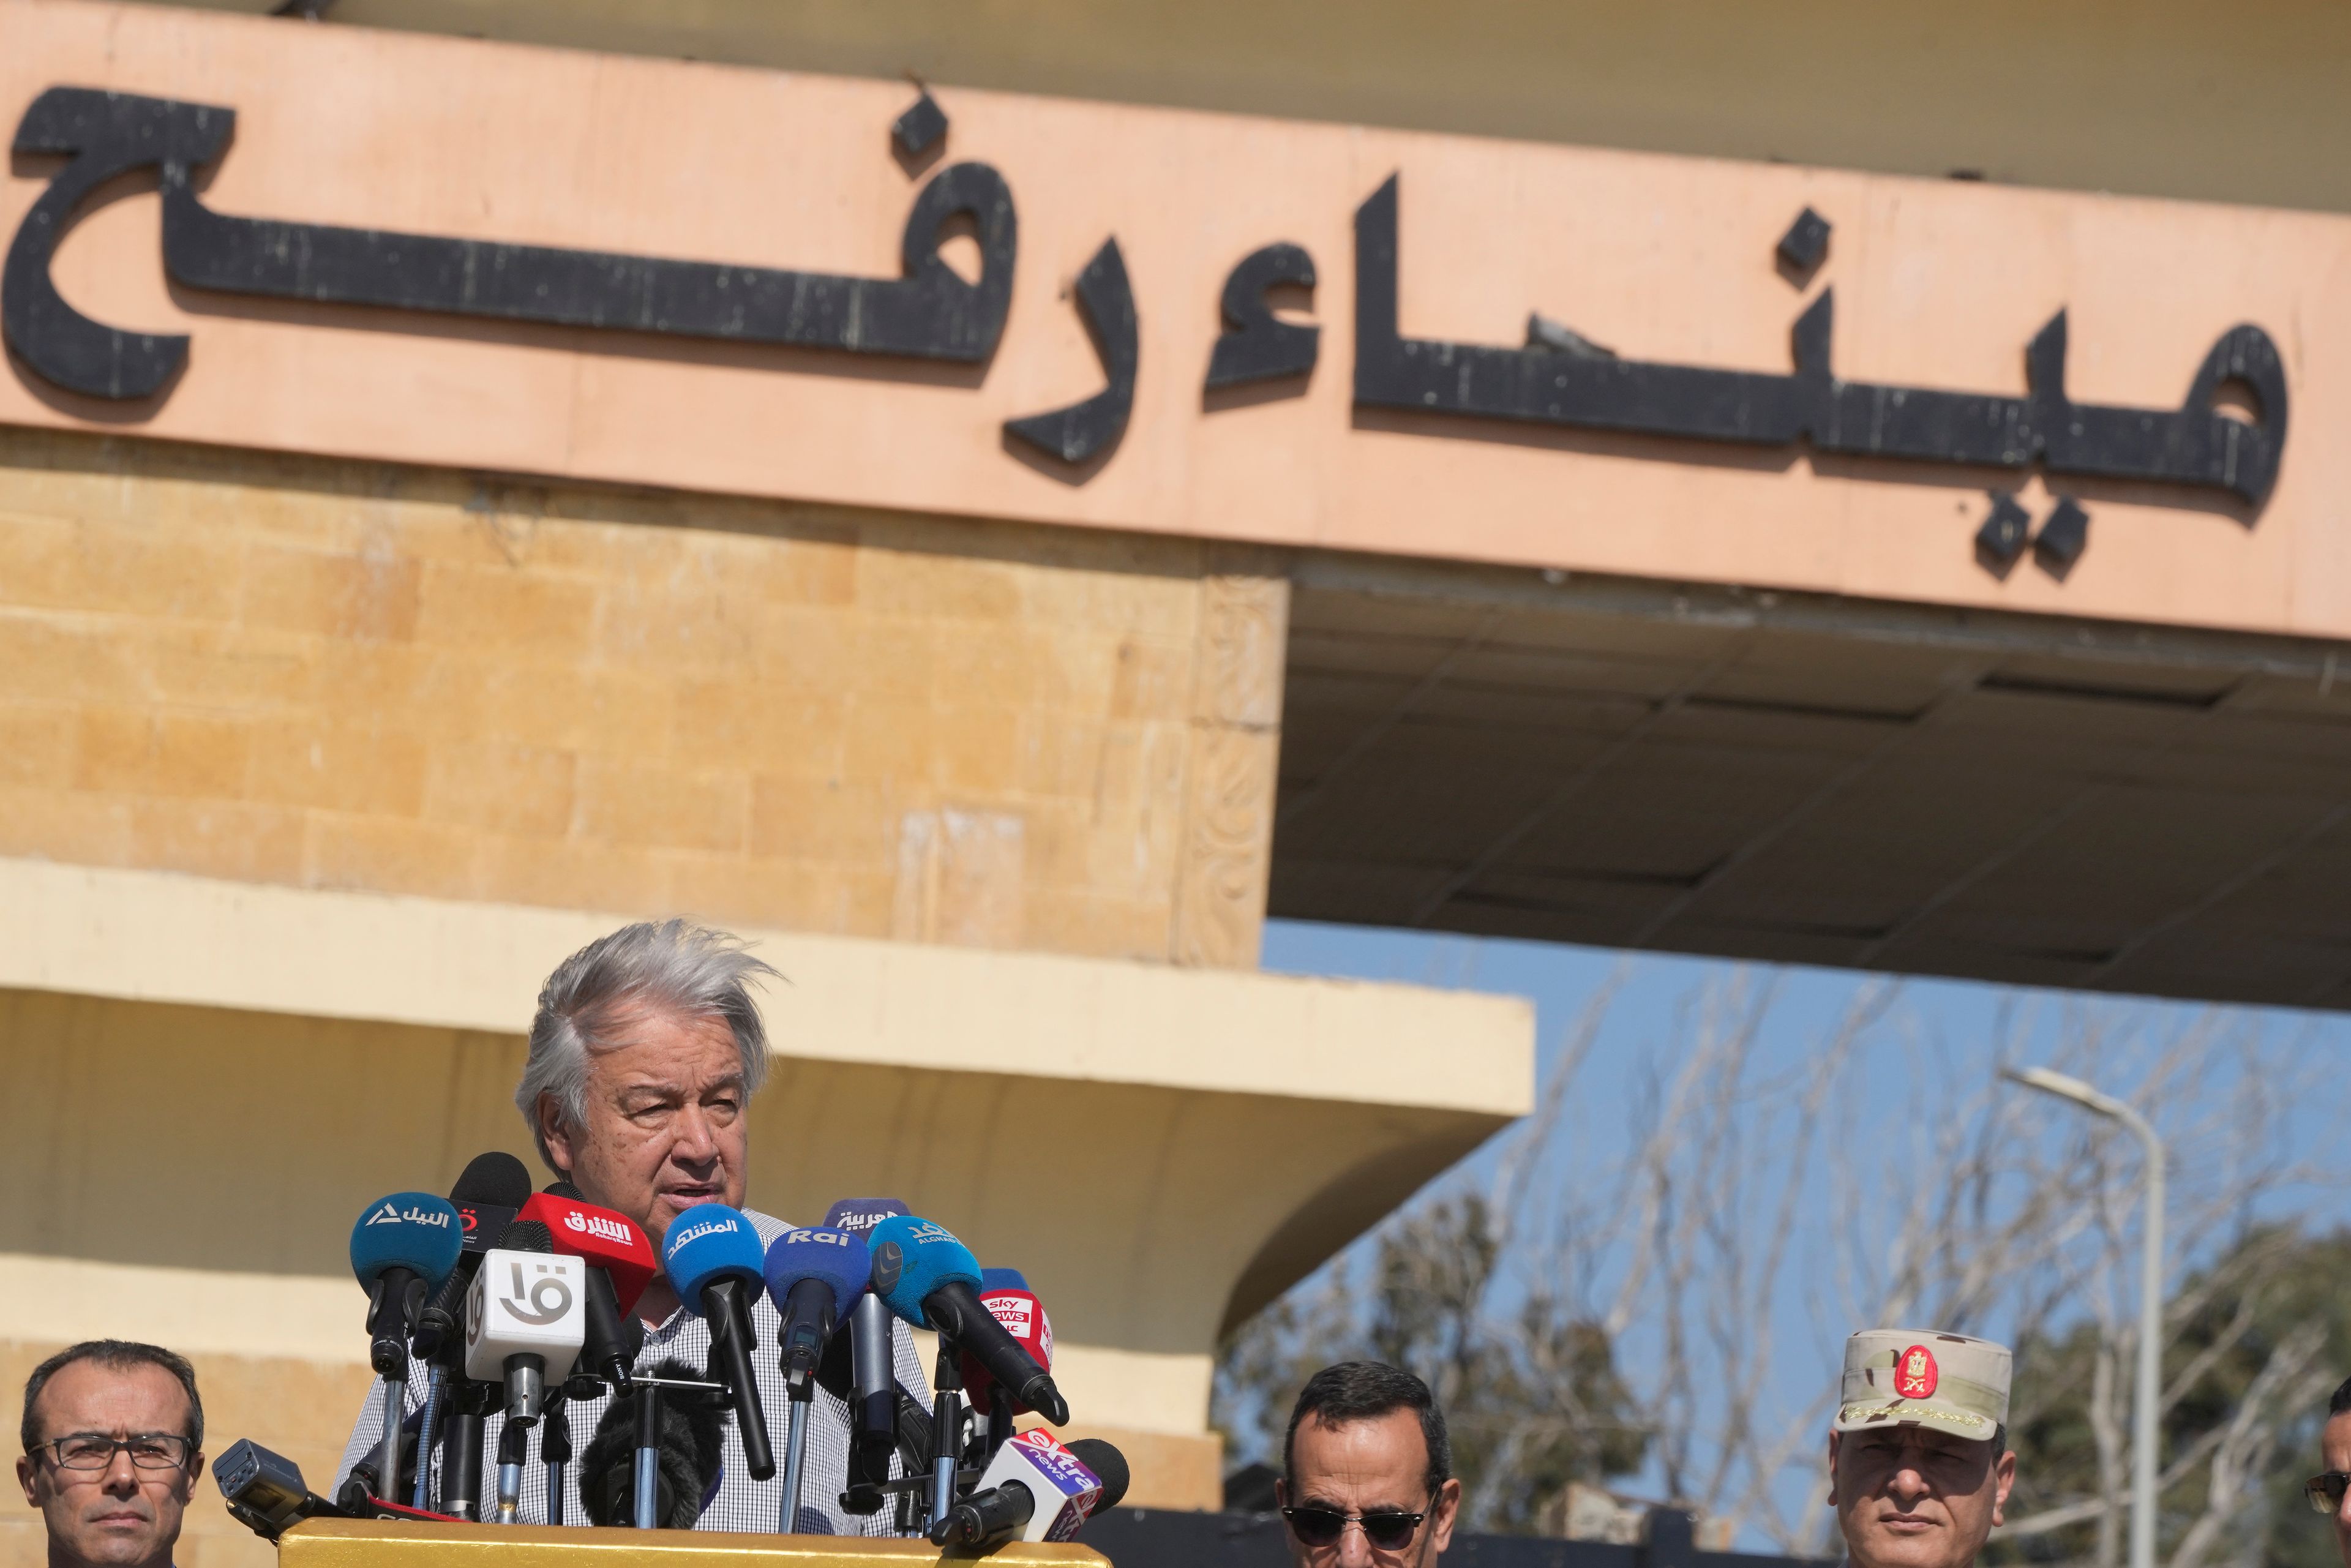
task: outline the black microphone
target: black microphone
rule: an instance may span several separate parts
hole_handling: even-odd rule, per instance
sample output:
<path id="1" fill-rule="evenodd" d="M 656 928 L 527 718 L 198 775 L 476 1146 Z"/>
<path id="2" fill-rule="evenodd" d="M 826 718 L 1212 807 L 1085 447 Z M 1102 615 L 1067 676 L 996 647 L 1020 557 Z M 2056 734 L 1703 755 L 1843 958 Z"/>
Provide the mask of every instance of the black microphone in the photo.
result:
<path id="1" fill-rule="evenodd" d="M 342 1511 L 326 1499 L 309 1490 L 298 1467 L 292 1461 L 242 1437 L 230 1446 L 214 1462 L 212 1469 L 230 1513 L 264 1539 L 275 1542 L 287 1528 L 305 1518 L 338 1515 Z"/>
<path id="2" fill-rule="evenodd" d="M 849 1406 L 852 1420 L 849 1483 L 878 1485 L 889 1479 L 890 1456 L 899 1448 L 895 1320 L 886 1302 L 871 1292 L 862 1296 L 846 1316 L 848 1333 L 835 1333 L 819 1367 L 819 1384 Z M 881 1220 L 910 1212 L 904 1201 L 890 1197 L 846 1198 L 834 1204 L 824 1218 L 824 1227 L 867 1238 Z"/>
<path id="3" fill-rule="evenodd" d="M 417 1445 L 420 1456 L 429 1454 L 440 1423 L 449 1416 L 452 1385 L 464 1384 L 464 1303 L 485 1251 L 495 1246 L 530 1193 L 530 1176 L 518 1158 L 499 1150 L 475 1155 L 453 1185 L 449 1198 L 457 1210 L 462 1229 L 462 1249 L 455 1270 L 424 1308 L 411 1341 L 412 1353 L 428 1364 L 428 1381 Z M 419 1510 L 427 1508 L 430 1466 L 420 1458 L 411 1503 Z M 472 1437 L 470 1473 L 478 1478 L 480 1426 L 477 1416 L 458 1438 Z M 444 1452 L 444 1479 L 458 1458 L 453 1448 Z M 477 1493 L 466 1493 L 463 1500 L 468 1511 L 479 1502 Z M 453 1402 L 462 1406 L 468 1402 L 462 1395 Z"/>
<path id="4" fill-rule="evenodd" d="M 665 1360 L 637 1378 L 606 1408 L 579 1460 L 580 1495 L 583 1511 L 591 1525 L 626 1527 L 633 1522 L 632 1487 L 640 1401 L 660 1399 L 659 1452 L 653 1523 L 661 1528 L 691 1529 L 701 1513 L 702 1500 L 717 1479 L 722 1465 L 725 1395 L 664 1385 L 683 1382 L 700 1383 L 696 1369 L 679 1360 Z"/>

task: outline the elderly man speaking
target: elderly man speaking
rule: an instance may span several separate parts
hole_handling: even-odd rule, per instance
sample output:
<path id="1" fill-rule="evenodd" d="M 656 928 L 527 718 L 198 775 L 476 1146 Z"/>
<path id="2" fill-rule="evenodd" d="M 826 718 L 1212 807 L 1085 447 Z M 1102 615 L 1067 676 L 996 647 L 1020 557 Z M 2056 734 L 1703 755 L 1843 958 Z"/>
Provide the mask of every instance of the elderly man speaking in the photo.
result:
<path id="1" fill-rule="evenodd" d="M 676 921 L 630 925 L 591 944 L 559 965 L 542 988 L 516 1101 L 549 1167 L 577 1186 L 585 1200 L 632 1218 L 656 1244 L 679 1212 L 705 1202 L 742 1208 L 747 1186 L 747 1102 L 767 1074 L 766 1034 L 748 986 L 776 972 L 727 935 Z M 841 1512 L 837 1500 L 848 1483 L 849 1416 L 845 1406 L 820 1389 L 811 1422 L 799 1529 L 815 1534 L 894 1534 L 889 1513 L 862 1518 Z M 696 1521 L 700 1529 L 772 1532 L 778 1524 L 783 1479 L 753 1482 L 733 1423 L 726 1427 L 720 1479 Z M 654 1280 L 635 1308 L 647 1331 L 638 1370 L 672 1358 L 705 1368 L 712 1343 L 708 1322 L 684 1309 L 666 1278 Z M 785 1385 L 775 1356 L 781 1320 L 764 1295 L 752 1308 L 762 1403 L 777 1420 L 786 1408 Z M 381 1433 L 381 1382 L 377 1382 L 345 1451 L 335 1486 L 375 1449 Z M 535 1462 L 525 1467 L 520 1521 L 548 1522 L 545 1468 Z M 906 1337 L 899 1336 L 898 1380 L 926 1404 L 925 1382 Z M 570 1416 L 582 1444 L 611 1401 L 608 1397 L 573 1404 Z M 423 1363 L 411 1363 L 407 1427 L 415 1427 L 428 1380 Z M 567 1469 L 562 1520 L 584 1523 L 575 1465 Z M 783 1220 L 745 1210 L 765 1244 L 789 1228 Z M 494 1454 L 503 1418 L 486 1418 L 484 1447 Z"/>

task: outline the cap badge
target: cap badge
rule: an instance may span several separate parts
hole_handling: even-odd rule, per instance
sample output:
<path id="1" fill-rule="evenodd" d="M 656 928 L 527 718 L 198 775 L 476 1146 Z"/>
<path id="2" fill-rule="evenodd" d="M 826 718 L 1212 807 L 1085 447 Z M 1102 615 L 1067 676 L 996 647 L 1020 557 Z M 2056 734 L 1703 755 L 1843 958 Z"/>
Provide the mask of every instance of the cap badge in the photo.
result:
<path id="1" fill-rule="evenodd" d="M 1896 1395 L 1903 1399 L 1925 1399 L 1933 1396 L 1938 1383 L 1939 1370 L 1932 1353 L 1923 1345 L 1914 1344 L 1900 1354 L 1896 1366 L 1894 1388 Z"/>

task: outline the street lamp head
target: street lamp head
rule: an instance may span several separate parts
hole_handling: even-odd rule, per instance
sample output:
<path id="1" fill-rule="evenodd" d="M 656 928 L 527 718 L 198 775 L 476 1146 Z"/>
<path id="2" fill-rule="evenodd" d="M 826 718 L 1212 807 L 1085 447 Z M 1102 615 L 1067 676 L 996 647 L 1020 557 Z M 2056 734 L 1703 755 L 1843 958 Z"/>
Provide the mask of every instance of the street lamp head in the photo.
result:
<path id="1" fill-rule="evenodd" d="M 2001 1068 L 2001 1076 L 2011 1082 L 2074 1102 L 2100 1115 L 2121 1120 L 2124 1110 L 2120 1103 L 2081 1080 L 2041 1067 L 2020 1069 Z"/>

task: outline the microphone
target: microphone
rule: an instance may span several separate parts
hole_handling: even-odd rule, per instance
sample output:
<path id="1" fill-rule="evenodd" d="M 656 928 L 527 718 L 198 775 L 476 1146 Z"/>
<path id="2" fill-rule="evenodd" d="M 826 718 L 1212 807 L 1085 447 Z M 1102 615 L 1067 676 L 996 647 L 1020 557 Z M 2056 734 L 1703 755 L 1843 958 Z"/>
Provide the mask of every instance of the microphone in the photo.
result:
<path id="1" fill-rule="evenodd" d="M 640 1521 L 650 1527 L 691 1530 L 719 1478 L 723 1463 L 724 1396 L 695 1391 L 704 1385 L 687 1363 L 664 1359 L 618 1395 L 605 1411 L 580 1457 L 580 1494 L 583 1511 L 591 1525 L 624 1527 Z M 657 1460 L 652 1520 L 637 1521 L 632 1510 L 634 1468 L 642 1403 L 655 1404 Z"/>
<path id="2" fill-rule="evenodd" d="M 783 1319 L 779 1365 L 786 1377 L 789 1400 L 787 1446 L 779 1533 L 794 1533 L 797 1528 L 807 1427 L 817 1373 L 843 1307 L 852 1307 L 866 1292 L 871 1269 L 870 1250 L 862 1238 L 838 1229 L 810 1228 L 788 1230 L 768 1248 L 762 1270 L 767 1287 Z"/>
<path id="3" fill-rule="evenodd" d="M 1049 1318 L 1037 1297 L 1016 1270 L 983 1269 L 979 1301 L 1013 1339 L 1019 1343 L 1037 1366 L 1050 1373 L 1051 1367 L 1052 1330 Z M 1000 1385 L 967 1350 L 961 1357 L 962 1377 L 976 1406 L 990 1407 L 989 1392 Z M 1010 1390 L 1005 1390 L 1011 1414 L 1026 1413 L 1027 1408 Z"/>
<path id="4" fill-rule="evenodd" d="M 831 1364 L 820 1370 L 827 1388 L 849 1406 L 852 1416 L 851 1484 L 887 1481 L 890 1458 L 897 1445 L 895 1361 L 895 1324 L 887 1304 L 870 1291 L 861 1296 L 850 1312 L 841 1383 L 836 1385 Z M 847 1198 L 835 1203 L 824 1218 L 824 1227 L 868 1239 L 873 1227 L 887 1218 L 908 1214 L 908 1207 L 899 1198 Z"/>
<path id="5" fill-rule="evenodd" d="M 371 1363 L 384 1385 L 382 1427 L 377 1456 L 377 1474 L 394 1479 L 384 1483 L 388 1491 L 396 1487 L 399 1472 L 400 1430 L 405 1405 L 410 1332 L 428 1295 L 455 1270 L 463 1245 L 457 1210 L 447 1201 L 432 1194 L 408 1192 L 391 1195 L 367 1207 L 354 1224 L 350 1245 L 350 1262 L 359 1283 L 371 1292 L 367 1326 L 371 1336 Z"/>
<path id="6" fill-rule="evenodd" d="M 617 1389 L 627 1384 L 634 1356 L 628 1345 L 623 1322 L 659 1269 L 650 1242 L 634 1222 L 617 1212 L 585 1203 L 573 1185 L 561 1181 L 527 1200 L 520 1212 L 523 1218 L 546 1225 L 557 1252 L 578 1258 L 584 1263 L 584 1339 L 579 1360 L 582 1370 Z"/>
<path id="7" fill-rule="evenodd" d="M 577 1258 L 555 1254 L 546 1225 L 519 1218 L 508 1227 L 498 1247 L 486 1252 L 467 1299 L 465 1372 L 471 1379 L 503 1383 L 505 1425 L 498 1446 L 497 1518 L 513 1523 L 517 1516 L 528 1429 L 539 1417 L 549 1376 L 559 1385 L 575 1367 L 585 1334 L 585 1264 Z"/>
<path id="8" fill-rule="evenodd" d="M 265 1540 L 275 1542 L 287 1528 L 306 1518 L 340 1515 L 341 1511 L 326 1499 L 308 1490 L 298 1467 L 287 1458 L 242 1437 L 231 1445 L 214 1462 L 212 1469 L 230 1513 Z"/>
<path id="9" fill-rule="evenodd" d="M 1050 1375 L 979 1301 L 980 1271 L 971 1251 L 943 1227 L 908 1215 L 883 1220 L 869 1238 L 874 1257 L 872 1287 L 895 1314 L 918 1327 L 933 1328 L 977 1361 L 995 1381 L 1054 1426 L 1069 1421 L 1068 1406 Z"/>
<path id="10" fill-rule="evenodd" d="M 999 1450 L 971 1494 L 952 1506 L 926 1532 L 933 1544 L 945 1547 L 992 1549 L 1010 1542 L 1065 1542 L 1072 1539 L 1086 1518 L 1114 1504 L 1125 1492 L 1129 1474 L 1123 1458 L 1108 1443 L 1081 1438 L 1085 1451 L 1062 1445 L 1048 1432 L 1038 1429 L 1017 1435 Z M 1114 1473 L 1115 1479 L 1095 1469 L 1090 1458 Z"/>
<path id="11" fill-rule="evenodd" d="M 428 1364 L 428 1385 L 416 1444 L 419 1456 L 429 1456 L 452 1377 L 459 1375 L 462 1364 L 464 1302 L 483 1252 L 494 1246 L 530 1193 L 530 1177 L 520 1161 L 509 1154 L 493 1150 L 471 1160 L 451 1188 L 450 1200 L 459 1215 L 463 1245 L 456 1267 L 426 1305 L 411 1343 L 413 1354 Z M 427 1507 L 430 1465 L 420 1457 L 412 1499 L 414 1509 Z"/>
<path id="12" fill-rule="evenodd" d="M 663 1263 L 674 1290 L 686 1306 L 709 1321 L 712 1328 L 711 1375 L 726 1386 L 735 1409 L 749 1476 L 759 1482 L 774 1478 L 776 1469 L 750 1354 L 757 1346 L 748 1307 L 764 1283 L 763 1251 L 753 1226 L 740 1212 L 724 1205 L 704 1204 L 684 1210 L 670 1224 L 663 1243 Z"/>

